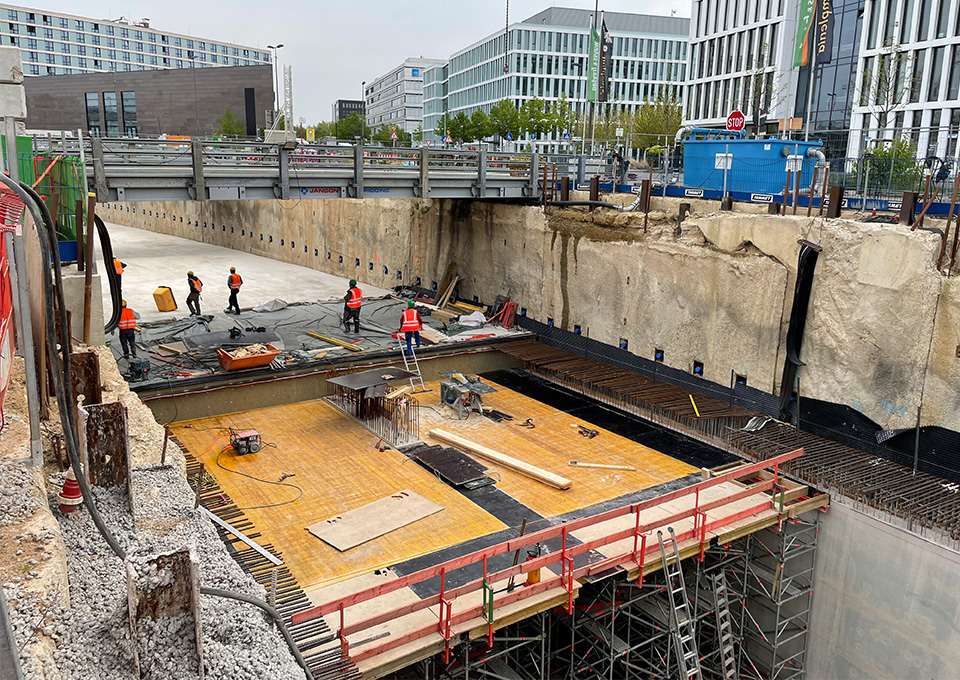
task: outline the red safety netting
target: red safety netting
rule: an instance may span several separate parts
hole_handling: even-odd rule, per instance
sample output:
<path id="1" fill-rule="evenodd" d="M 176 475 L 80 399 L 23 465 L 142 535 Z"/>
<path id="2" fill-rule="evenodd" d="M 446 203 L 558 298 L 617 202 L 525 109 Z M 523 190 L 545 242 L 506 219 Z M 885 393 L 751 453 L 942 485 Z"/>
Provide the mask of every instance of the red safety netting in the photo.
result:
<path id="1" fill-rule="evenodd" d="M 13 231 L 21 224 L 24 205 L 21 199 L 11 192 L 3 189 L 0 193 L 0 414 L 2 414 L 6 393 L 9 383 L 15 347 L 13 324 L 13 291 L 5 240 L 2 236 L 2 232 Z"/>

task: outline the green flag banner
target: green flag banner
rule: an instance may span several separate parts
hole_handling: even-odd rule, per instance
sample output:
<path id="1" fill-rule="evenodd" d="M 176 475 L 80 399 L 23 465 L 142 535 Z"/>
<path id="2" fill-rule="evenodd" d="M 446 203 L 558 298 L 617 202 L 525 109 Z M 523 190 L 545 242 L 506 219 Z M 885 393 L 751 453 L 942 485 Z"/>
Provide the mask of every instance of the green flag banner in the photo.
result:
<path id="1" fill-rule="evenodd" d="M 800 0 L 797 29 L 797 34 L 795 44 L 794 67 L 800 67 L 807 65 L 810 45 L 812 40 L 811 29 L 816 8 L 816 0 Z"/>
<path id="2" fill-rule="evenodd" d="M 598 85 L 600 78 L 600 56 L 601 44 L 599 32 L 596 27 L 592 27 L 590 35 L 589 56 L 588 68 L 587 101 L 592 102 L 597 102 Z"/>

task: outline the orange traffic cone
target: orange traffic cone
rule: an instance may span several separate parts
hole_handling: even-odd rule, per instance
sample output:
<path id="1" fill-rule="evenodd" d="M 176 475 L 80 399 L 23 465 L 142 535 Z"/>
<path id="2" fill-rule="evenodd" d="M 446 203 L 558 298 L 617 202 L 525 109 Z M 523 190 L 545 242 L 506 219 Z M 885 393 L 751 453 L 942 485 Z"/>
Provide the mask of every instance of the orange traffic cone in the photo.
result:
<path id="1" fill-rule="evenodd" d="M 74 512 L 83 501 L 82 495 L 72 467 L 67 471 L 65 481 L 62 490 L 57 496 L 59 503 L 59 508 L 62 513 L 68 514 Z"/>

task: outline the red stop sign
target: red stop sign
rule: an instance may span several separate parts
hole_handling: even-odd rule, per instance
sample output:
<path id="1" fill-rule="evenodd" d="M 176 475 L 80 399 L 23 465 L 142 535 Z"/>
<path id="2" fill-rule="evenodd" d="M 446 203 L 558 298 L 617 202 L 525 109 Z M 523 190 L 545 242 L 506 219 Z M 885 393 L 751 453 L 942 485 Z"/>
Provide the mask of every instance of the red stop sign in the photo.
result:
<path id="1" fill-rule="evenodd" d="M 736 131 L 742 131 L 745 126 L 745 118 L 742 112 L 735 110 L 727 116 L 726 126 L 727 130 Z"/>

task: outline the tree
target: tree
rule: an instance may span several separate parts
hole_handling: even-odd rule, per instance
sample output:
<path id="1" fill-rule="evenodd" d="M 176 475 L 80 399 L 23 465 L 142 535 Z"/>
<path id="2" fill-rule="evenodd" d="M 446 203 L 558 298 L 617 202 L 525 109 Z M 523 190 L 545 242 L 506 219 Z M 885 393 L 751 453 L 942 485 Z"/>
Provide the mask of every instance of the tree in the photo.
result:
<path id="1" fill-rule="evenodd" d="M 862 72 L 862 87 L 860 95 L 860 104 L 868 107 L 875 117 L 882 137 L 888 126 L 891 115 L 896 111 L 905 107 L 915 79 L 906 75 L 912 72 L 910 53 L 905 53 L 900 45 L 888 41 L 877 58 L 877 69 L 875 74 L 871 69 L 873 59 L 868 60 L 869 66 Z"/>
<path id="2" fill-rule="evenodd" d="M 335 122 L 335 132 L 338 139 L 352 141 L 361 136 L 363 128 L 365 127 L 364 119 L 358 113 L 354 112 L 344 119 Z"/>
<path id="3" fill-rule="evenodd" d="M 239 117 L 235 115 L 228 106 L 223 114 L 218 120 L 218 125 L 217 134 L 224 136 L 244 136 L 246 133 L 246 125 Z"/>
<path id="4" fill-rule="evenodd" d="M 448 119 L 448 128 L 452 139 L 455 143 L 460 144 L 471 139 L 471 123 L 470 119 L 463 111 L 459 111 L 452 119 Z"/>
<path id="5" fill-rule="evenodd" d="M 491 109 L 489 116 L 489 121 L 492 133 L 504 139 L 509 135 L 515 138 L 520 135 L 520 126 L 519 113 L 512 100 L 504 99 L 495 104 Z"/>
<path id="6" fill-rule="evenodd" d="M 538 137 L 549 131 L 552 125 L 549 113 L 546 111 L 545 102 L 537 97 L 534 97 L 523 104 L 520 111 L 520 128 L 529 135 L 536 134 Z"/>
<path id="7" fill-rule="evenodd" d="M 475 110 L 470 119 L 470 138 L 479 142 L 492 135 L 492 127 L 488 115 L 481 109 Z"/>
<path id="8" fill-rule="evenodd" d="M 421 125 L 418 125 L 416 129 L 411 133 L 412 140 L 416 142 L 423 142 L 423 130 Z"/>
<path id="9" fill-rule="evenodd" d="M 780 96 L 778 92 L 777 75 L 773 72 L 768 72 L 766 68 L 768 46 L 765 44 L 760 47 L 757 60 L 757 65 L 748 77 L 748 81 L 750 88 L 750 94 L 744 93 L 744 100 L 749 101 L 755 137 L 759 136 L 760 126 L 766 123 L 766 119 L 771 109 L 780 103 Z"/>
<path id="10" fill-rule="evenodd" d="M 378 128 L 372 137 L 372 140 L 384 143 L 387 145 L 394 145 L 394 141 L 397 146 L 410 146 L 411 135 L 400 127 L 397 127 L 390 124 L 384 124 Z M 391 137 L 394 131 L 399 139 L 393 140 Z"/>
<path id="11" fill-rule="evenodd" d="M 673 139 L 682 122 L 682 106 L 675 93 L 671 90 L 661 89 L 655 101 L 644 103 L 634 117 L 632 131 L 637 134 L 645 136 L 652 136 L 655 143 L 659 143 L 664 136 L 669 142 Z"/>
<path id="12" fill-rule="evenodd" d="M 319 140 L 325 137 L 333 136 L 335 122 L 327 122 L 321 121 L 312 126 L 314 130 L 316 140 Z"/>
<path id="13" fill-rule="evenodd" d="M 569 132 L 572 137 L 571 122 L 571 110 L 565 92 L 553 106 L 549 112 L 551 124 L 551 128 L 554 133 L 565 131 Z"/>
<path id="14" fill-rule="evenodd" d="M 923 164 L 916 160 L 917 148 L 909 138 L 900 137 L 885 144 L 866 151 L 865 156 L 869 164 L 870 186 L 877 189 L 888 185 L 888 191 L 899 193 L 903 191 L 915 191 L 919 188 L 923 174 Z"/>

